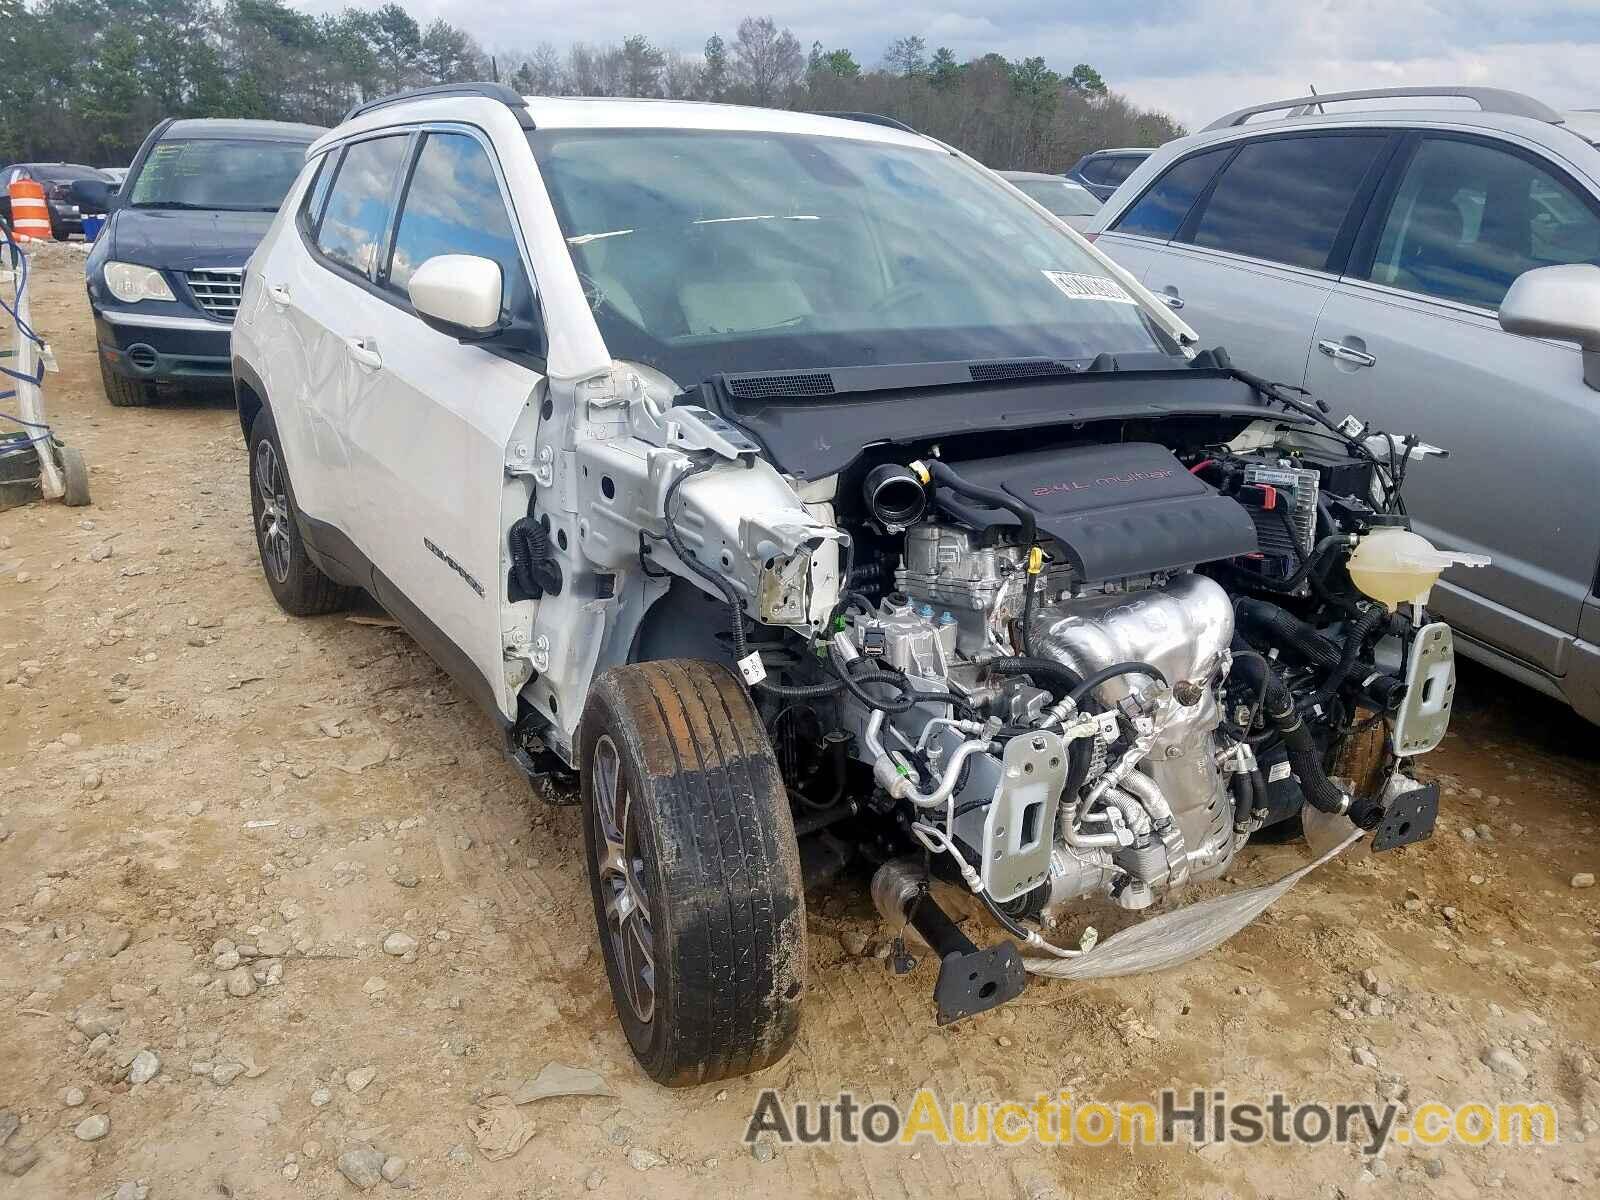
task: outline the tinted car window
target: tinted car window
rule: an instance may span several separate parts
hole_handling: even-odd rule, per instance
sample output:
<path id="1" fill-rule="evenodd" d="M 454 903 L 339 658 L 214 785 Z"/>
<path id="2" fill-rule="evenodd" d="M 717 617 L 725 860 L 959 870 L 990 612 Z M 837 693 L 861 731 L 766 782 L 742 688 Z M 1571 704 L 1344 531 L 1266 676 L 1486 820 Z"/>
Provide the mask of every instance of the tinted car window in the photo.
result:
<path id="1" fill-rule="evenodd" d="M 1111 227 L 1119 231 L 1168 240 L 1176 234 L 1200 194 L 1232 151 L 1231 146 L 1187 157 L 1174 165 Z"/>
<path id="2" fill-rule="evenodd" d="M 1142 157 L 1132 156 L 1121 156 L 1105 160 L 1105 170 L 1103 182 L 1118 185 L 1129 177 L 1142 161 Z"/>
<path id="3" fill-rule="evenodd" d="M 523 273 L 518 246 L 494 169 L 482 145 L 466 134 L 427 134 L 401 209 L 387 282 L 390 289 L 404 295 L 414 270 L 429 258 L 445 254 L 467 254 L 490 259 L 500 264 L 508 298 Z"/>
<path id="4" fill-rule="evenodd" d="M 1091 158 L 1082 164 L 1078 173 L 1084 178 L 1094 183 L 1101 184 L 1108 182 L 1109 160 L 1101 158 Z"/>
<path id="5" fill-rule="evenodd" d="M 1193 235 L 1195 244 L 1301 267 L 1324 270 L 1339 230 L 1365 174 L 1387 139 L 1381 134 L 1272 139 L 1246 145 L 1225 168 L 1206 205 Z"/>
<path id="6" fill-rule="evenodd" d="M 1369 278 L 1378 283 L 1489 308 L 1497 308 L 1511 282 L 1523 272 L 1543 266 L 1577 263 L 1600 263 L 1600 217 L 1563 182 L 1524 157 L 1477 143 L 1447 139 L 1424 139 L 1406 171 L 1385 222 Z"/>
<path id="7" fill-rule="evenodd" d="M 389 219 L 396 175 L 401 165 L 410 138 L 404 134 L 358 142 L 348 147 L 329 192 L 327 208 L 318 231 L 317 246 L 327 258 L 362 274 L 370 274 L 381 253 Z"/>

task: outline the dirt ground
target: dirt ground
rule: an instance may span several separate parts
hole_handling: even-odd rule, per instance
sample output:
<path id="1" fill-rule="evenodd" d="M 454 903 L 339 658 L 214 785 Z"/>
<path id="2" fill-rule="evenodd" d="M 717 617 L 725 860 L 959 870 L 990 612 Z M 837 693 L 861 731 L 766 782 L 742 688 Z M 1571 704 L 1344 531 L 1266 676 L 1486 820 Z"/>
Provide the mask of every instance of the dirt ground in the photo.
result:
<path id="1" fill-rule="evenodd" d="M 1600 1181 L 1600 890 L 1571 887 L 1573 874 L 1600 867 L 1600 735 L 1557 705 L 1467 663 L 1451 738 L 1425 765 L 1446 791 L 1436 839 L 1376 859 L 1335 861 L 1218 952 L 1167 974 L 1090 985 L 1036 981 L 1014 1006 L 944 1030 L 932 1020 L 933 962 L 897 978 L 874 953 L 885 933 L 854 884 L 810 897 L 811 980 L 802 1039 L 788 1060 L 757 1078 L 686 1091 L 661 1090 L 636 1071 L 616 1022 L 597 951 L 575 810 L 543 804 L 503 759 L 490 723 L 400 631 L 345 618 L 291 621 L 271 602 L 251 535 L 241 432 L 226 396 L 114 410 L 101 395 L 78 249 L 53 248 L 38 256 L 33 309 L 62 366 L 47 382 L 55 428 L 93 464 L 91 508 L 36 504 L 0 516 L 0 1197 L 189 1199 L 357 1196 L 336 1160 L 362 1142 L 406 1163 L 373 1189 L 452 1199 L 575 1195 L 911 1197 L 1475 1195 L 1490 1186 L 1533 1195 L 1592 1195 Z M 924 1085 L 953 1100 L 1011 1099 L 1068 1089 L 1080 1100 L 1145 1099 L 1164 1086 L 1226 1088 L 1238 1099 L 1550 1101 L 1562 1122 L 1558 1146 L 1389 1150 L 1372 1160 L 1355 1148 L 938 1148 L 794 1147 L 756 1154 L 741 1139 L 757 1093 L 770 1085 L 793 1101 L 837 1094 L 906 1102 Z M 481 1100 L 556 1062 L 598 1071 L 615 1097 L 545 1099 L 519 1109 L 535 1132 L 516 1156 L 488 1161 L 470 1130 Z M 1248 848 L 1232 872 L 1237 883 L 1270 881 L 1309 857 L 1299 843 Z M 1527 1078 L 1492 1072 L 1481 1060 L 1493 1048 L 1515 1056 Z M 394 931 L 417 943 L 402 957 L 384 951 Z"/>

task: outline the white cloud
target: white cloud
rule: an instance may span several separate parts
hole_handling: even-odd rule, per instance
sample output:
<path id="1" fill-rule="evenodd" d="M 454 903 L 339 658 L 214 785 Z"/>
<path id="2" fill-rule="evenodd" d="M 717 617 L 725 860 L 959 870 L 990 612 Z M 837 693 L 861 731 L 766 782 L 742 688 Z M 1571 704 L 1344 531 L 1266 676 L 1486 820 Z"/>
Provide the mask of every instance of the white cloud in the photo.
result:
<path id="1" fill-rule="evenodd" d="M 1194 130 L 1234 109 L 1269 100 L 1306 95 L 1310 84 L 1320 93 L 1385 87 L 1465 85 L 1492 86 L 1526 91 L 1558 110 L 1594 105 L 1597 99 L 1592 81 L 1600 77 L 1600 44 L 1551 44 L 1485 46 L 1399 61 L 1388 59 L 1349 60 L 1336 57 L 1275 63 L 1271 70 L 1217 61 L 1205 73 L 1153 75 L 1120 80 L 1119 87 L 1142 104 L 1167 111 Z"/>
<path id="2" fill-rule="evenodd" d="M 1137 103 L 1163 108 L 1193 126 L 1247 103 L 1304 93 L 1309 83 L 1321 91 L 1384 85 L 1474 83 L 1527 89 L 1558 108 L 1598 103 L 1592 82 L 1600 76 L 1600 0 L 1147 0 L 1137 5 L 1031 0 L 987 0 L 961 12 L 943 4 L 888 7 L 852 0 L 682 0 L 670 5 L 621 0 L 400 0 L 421 23 L 439 15 L 470 30 L 489 50 L 529 49 L 547 40 L 562 50 L 573 41 L 614 42 L 641 32 L 663 47 L 696 54 L 713 31 L 730 40 L 742 15 L 768 15 L 794 31 L 804 46 L 849 47 L 863 64 L 876 65 L 891 39 L 920 32 L 932 47 L 946 43 L 962 58 L 994 50 L 1010 58 L 1042 54 L 1058 71 L 1086 61 Z M 302 0 L 314 12 L 341 8 L 348 0 Z"/>

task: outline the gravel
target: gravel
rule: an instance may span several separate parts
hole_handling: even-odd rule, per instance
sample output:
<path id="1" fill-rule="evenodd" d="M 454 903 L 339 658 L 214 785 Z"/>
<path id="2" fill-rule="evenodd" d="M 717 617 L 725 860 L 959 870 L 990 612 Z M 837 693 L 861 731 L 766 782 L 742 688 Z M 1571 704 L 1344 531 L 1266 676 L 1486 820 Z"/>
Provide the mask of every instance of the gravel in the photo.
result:
<path id="1" fill-rule="evenodd" d="M 159 1073 L 161 1064 L 159 1056 L 153 1051 L 145 1049 L 138 1052 L 130 1065 L 128 1076 L 128 1082 L 133 1085 L 140 1085 L 148 1082 Z"/>
<path id="2" fill-rule="evenodd" d="M 415 952 L 418 946 L 418 940 L 405 932 L 395 931 L 387 935 L 383 941 L 383 949 L 386 954 L 396 957 L 400 957 Z"/>
<path id="3" fill-rule="evenodd" d="M 364 1191 L 376 1186 L 383 1178 L 382 1171 L 385 1161 L 384 1153 L 365 1143 L 359 1143 L 340 1155 L 337 1162 L 340 1172 L 357 1188 Z"/>
<path id="4" fill-rule="evenodd" d="M 257 985 L 249 966 L 240 965 L 229 971 L 225 977 L 225 984 L 228 994 L 237 998 L 245 998 L 255 993 Z"/>
<path id="5" fill-rule="evenodd" d="M 1480 1061 L 1496 1073 L 1519 1081 L 1528 1078 L 1529 1071 L 1517 1056 L 1503 1047 L 1489 1047 L 1480 1055 Z"/>
<path id="6" fill-rule="evenodd" d="M 375 1067 L 367 1066 L 351 1070 L 346 1074 L 345 1079 L 346 1085 L 352 1093 L 359 1094 L 369 1086 L 376 1077 L 377 1071 Z"/>

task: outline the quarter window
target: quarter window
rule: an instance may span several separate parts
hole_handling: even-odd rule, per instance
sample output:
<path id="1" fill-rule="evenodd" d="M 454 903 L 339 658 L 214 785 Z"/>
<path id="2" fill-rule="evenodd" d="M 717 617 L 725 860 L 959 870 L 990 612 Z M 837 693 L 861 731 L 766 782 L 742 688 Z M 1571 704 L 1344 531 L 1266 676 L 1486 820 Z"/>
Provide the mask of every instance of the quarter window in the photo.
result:
<path id="1" fill-rule="evenodd" d="M 1368 278 L 1377 283 L 1491 309 L 1498 307 L 1511 282 L 1525 271 L 1549 265 L 1600 262 L 1600 217 L 1562 181 L 1523 156 L 1469 141 L 1429 138 L 1421 143 L 1406 170 L 1387 217 Z"/>
<path id="2" fill-rule="evenodd" d="M 1386 140 L 1385 134 L 1268 139 L 1245 145 L 1222 172 L 1196 225 L 1192 241 L 1197 245 L 1306 268 L 1324 270 L 1355 195 Z"/>
<path id="3" fill-rule="evenodd" d="M 414 270 L 431 257 L 447 254 L 465 254 L 491 259 L 501 266 L 505 297 L 512 297 L 523 274 L 518 246 L 495 172 L 484 148 L 473 138 L 465 134 L 431 133 L 426 136 L 403 203 L 385 286 L 404 296 Z"/>
<path id="4" fill-rule="evenodd" d="M 317 248 L 330 260 L 369 278 L 380 259 L 389 222 L 396 177 L 405 155 L 410 135 L 393 135 L 355 143 L 347 149 L 329 192 L 326 210 L 317 234 Z"/>
<path id="5" fill-rule="evenodd" d="M 1177 163 L 1124 214 L 1113 227 L 1117 231 L 1166 240 L 1175 235 L 1198 198 L 1232 150 L 1231 146 L 1191 156 Z"/>

